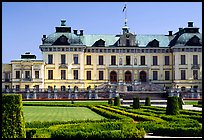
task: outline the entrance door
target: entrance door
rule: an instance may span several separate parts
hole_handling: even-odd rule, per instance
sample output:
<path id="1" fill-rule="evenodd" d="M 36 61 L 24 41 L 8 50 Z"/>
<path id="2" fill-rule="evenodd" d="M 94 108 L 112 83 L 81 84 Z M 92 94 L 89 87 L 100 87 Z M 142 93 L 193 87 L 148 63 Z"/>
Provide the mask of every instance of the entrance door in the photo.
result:
<path id="1" fill-rule="evenodd" d="M 125 82 L 132 82 L 132 75 L 130 71 L 126 71 L 125 74 Z"/>
<path id="2" fill-rule="evenodd" d="M 146 76 L 146 72 L 145 71 L 141 71 L 140 74 L 140 81 L 142 82 L 146 82 L 147 77 Z"/>
<path id="3" fill-rule="evenodd" d="M 117 82 L 117 73 L 115 71 L 111 71 L 110 76 L 110 82 Z"/>

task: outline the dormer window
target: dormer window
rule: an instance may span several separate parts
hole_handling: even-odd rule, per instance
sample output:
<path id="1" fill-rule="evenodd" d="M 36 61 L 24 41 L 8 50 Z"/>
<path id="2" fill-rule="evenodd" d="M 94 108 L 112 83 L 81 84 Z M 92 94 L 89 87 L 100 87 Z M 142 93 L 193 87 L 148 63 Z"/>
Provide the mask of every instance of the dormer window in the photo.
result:
<path id="1" fill-rule="evenodd" d="M 201 46 L 201 43 L 198 41 L 200 40 L 195 34 L 192 38 L 187 41 L 185 45 L 188 46 Z"/>
<path id="2" fill-rule="evenodd" d="M 94 43 L 93 46 L 100 47 L 104 47 L 105 45 L 105 41 L 101 39 L 100 39 Z"/>
<path id="3" fill-rule="evenodd" d="M 152 40 L 151 42 L 149 42 L 147 46 L 154 47 L 159 47 L 159 41 L 158 41 L 156 39 Z"/>
<path id="4" fill-rule="evenodd" d="M 60 36 L 53 44 L 54 45 L 70 45 L 69 39 L 64 35 Z"/>

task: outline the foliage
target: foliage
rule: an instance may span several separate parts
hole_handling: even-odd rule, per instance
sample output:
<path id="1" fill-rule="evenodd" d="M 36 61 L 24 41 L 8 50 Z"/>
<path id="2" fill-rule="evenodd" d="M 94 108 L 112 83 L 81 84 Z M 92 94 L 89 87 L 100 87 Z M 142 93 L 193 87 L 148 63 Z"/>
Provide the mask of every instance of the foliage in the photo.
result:
<path id="1" fill-rule="evenodd" d="M 111 105 L 113 104 L 113 99 L 111 98 L 108 99 L 108 104 Z"/>
<path id="2" fill-rule="evenodd" d="M 179 114 L 179 108 L 178 97 L 174 96 L 172 97 L 168 97 L 167 100 L 166 114 L 169 115 L 175 115 Z"/>
<path id="3" fill-rule="evenodd" d="M 135 109 L 139 109 L 140 108 L 139 97 L 137 96 L 133 98 L 133 108 Z"/>
<path id="4" fill-rule="evenodd" d="M 182 110 L 183 108 L 183 101 L 181 97 L 178 97 L 178 101 L 179 109 Z"/>
<path id="5" fill-rule="evenodd" d="M 75 138 L 79 139 L 86 138 L 127 138 L 144 138 L 145 133 L 144 129 L 137 129 L 135 124 L 131 123 L 127 123 L 125 124 L 121 122 L 114 122 L 110 123 L 106 122 L 107 123 L 87 123 L 89 124 L 82 123 L 84 124 L 69 125 L 59 126 L 56 131 L 52 131 L 51 136 L 51 138 Z"/>
<path id="6" fill-rule="evenodd" d="M 115 97 L 114 100 L 114 106 L 120 106 L 120 97 Z"/>
<path id="7" fill-rule="evenodd" d="M 4 94 L 2 97 L 2 133 L 2 138 L 24 138 L 26 137 L 26 133 L 24 119 L 23 112 L 22 99 L 22 95 L 16 94 Z"/>
<path id="8" fill-rule="evenodd" d="M 151 96 L 147 96 L 145 100 L 145 106 L 151 106 L 150 97 Z"/>

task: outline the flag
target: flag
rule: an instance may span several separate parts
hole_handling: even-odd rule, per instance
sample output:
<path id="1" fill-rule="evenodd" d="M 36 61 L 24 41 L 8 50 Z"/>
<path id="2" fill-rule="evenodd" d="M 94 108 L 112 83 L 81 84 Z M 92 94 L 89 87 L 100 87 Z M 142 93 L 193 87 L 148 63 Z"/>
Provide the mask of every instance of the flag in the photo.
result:
<path id="1" fill-rule="evenodd" d="M 124 12 L 126 8 L 126 3 L 123 9 L 123 13 Z"/>

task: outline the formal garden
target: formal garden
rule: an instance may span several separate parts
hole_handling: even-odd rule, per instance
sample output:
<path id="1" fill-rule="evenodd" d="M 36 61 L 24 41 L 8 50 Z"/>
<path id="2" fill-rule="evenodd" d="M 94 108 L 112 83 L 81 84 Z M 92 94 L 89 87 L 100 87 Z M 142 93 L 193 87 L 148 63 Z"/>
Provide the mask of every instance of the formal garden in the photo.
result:
<path id="1" fill-rule="evenodd" d="M 77 101 L 22 101 L 22 96 L 17 94 L 9 94 L 3 95 L 2 106 L 2 138 L 144 138 L 146 134 L 149 134 L 157 136 L 188 137 L 202 137 L 202 111 L 188 110 L 183 109 L 182 104 L 182 100 L 178 97 L 167 97 L 167 107 L 151 106 L 151 98 L 147 97 L 144 104 L 141 104 L 137 96 L 133 98 L 133 104 L 129 106 L 122 106 L 119 96 L 113 99 L 109 99 L 105 101 L 89 101 L 89 100 L 81 102 Z M 202 101 L 198 101 L 187 102 L 196 106 L 202 107 Z"/>

